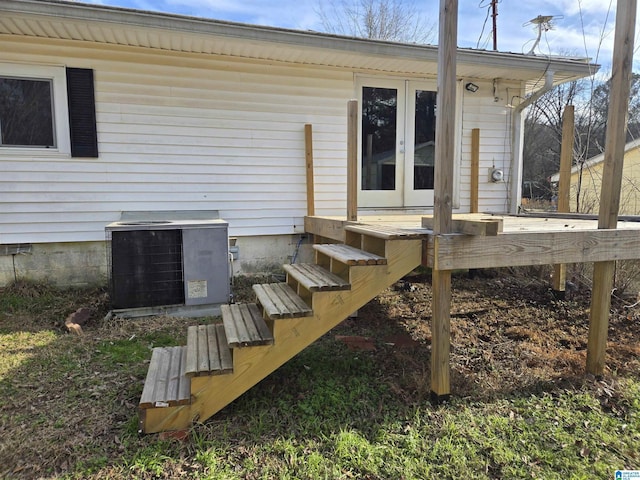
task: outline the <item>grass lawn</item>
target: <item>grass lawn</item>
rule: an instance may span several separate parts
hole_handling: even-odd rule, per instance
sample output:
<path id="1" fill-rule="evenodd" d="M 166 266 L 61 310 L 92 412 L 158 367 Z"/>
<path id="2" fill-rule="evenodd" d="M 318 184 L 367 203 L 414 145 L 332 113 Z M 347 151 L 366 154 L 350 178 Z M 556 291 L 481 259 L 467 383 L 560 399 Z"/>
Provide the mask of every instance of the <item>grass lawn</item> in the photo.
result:
<path id="1" fill-rule="evenodd" d="M 611 479 L 617 469 L 640 469 L 640 389 L 638 319 L 628 308 L 613 315 L 612 328 L 618 332 L 608 351 L 609 370 L 603 379 L 582 376 L 585 333 L 584 299 L 531 303 L 531 288 L 511 288 L 517 280 L 455 283 L 456 295 L 470 302 L 453 315 L 452 375 L 455 393 L 450 402 L 436 407 L 429 402 L 429 312 L 422 306 L 431 286 L 416 279 L 414 289 L 391 289 L 361 310 L 359 319 L 346 321 L 208 421 L 192 428 L 186 441 L 158 435 L 140 436 L 137 431 L 137 406 L 152 349 L 156 346 L 185 344 L 187 324 L 215 322 L 214 318 L 190 320 L 161 317 L 138 320 L 102 320 L 109 299 L 102 290 L 59 290 L 44 285 L 16 284 L 0 291 L 0 478 L 122 479 L 126 478 L 269 479 L 473 479 L 478 478 Z M 96 313 L 79 337 L 63 329 L 64 318 L 79 307 L 91 307 Z M 337 335 L 372 337 L 376 349 L 372 351 L 350 348 Z M 566 338 L 550 329 L 551 322 L 561 322 Z M 484 285 L 493 283 L 494 289 L 484 292 Z M 544 288 L 535 286 L 544 299 Z"/>

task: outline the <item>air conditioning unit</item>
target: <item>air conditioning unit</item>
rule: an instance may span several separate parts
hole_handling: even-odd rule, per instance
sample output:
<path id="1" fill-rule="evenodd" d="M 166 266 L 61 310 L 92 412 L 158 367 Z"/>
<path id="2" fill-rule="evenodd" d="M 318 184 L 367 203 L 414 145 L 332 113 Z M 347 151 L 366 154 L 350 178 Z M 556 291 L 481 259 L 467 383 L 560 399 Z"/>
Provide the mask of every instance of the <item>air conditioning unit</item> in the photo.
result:
<path id="1" fill-rule="evenodd" d="M 163 313 L 187 316 L 218 314 L 220 305 L 229 302 L 230 295 L 228 239 L 228 223 L 217 217 L 217 212 L 123 212 L 120 221 L 106 225 L 107 243 L 109 247 L 111 298 L 114 313 L 121 316 L 137 316 Z"/>

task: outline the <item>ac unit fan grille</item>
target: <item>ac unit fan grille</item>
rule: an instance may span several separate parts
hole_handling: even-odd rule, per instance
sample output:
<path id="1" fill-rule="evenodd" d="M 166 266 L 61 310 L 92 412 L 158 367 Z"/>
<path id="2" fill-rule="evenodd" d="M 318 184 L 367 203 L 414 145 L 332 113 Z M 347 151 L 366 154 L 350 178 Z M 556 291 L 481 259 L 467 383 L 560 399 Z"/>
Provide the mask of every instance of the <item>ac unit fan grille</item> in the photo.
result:
<path id="1" fill-rule="evenodd" d="M 117 309 L 183 304 L 185 300 L 182 264 L 182 231 L 178 229 L 113 231 L 111 240 L 112 306 Z"/>

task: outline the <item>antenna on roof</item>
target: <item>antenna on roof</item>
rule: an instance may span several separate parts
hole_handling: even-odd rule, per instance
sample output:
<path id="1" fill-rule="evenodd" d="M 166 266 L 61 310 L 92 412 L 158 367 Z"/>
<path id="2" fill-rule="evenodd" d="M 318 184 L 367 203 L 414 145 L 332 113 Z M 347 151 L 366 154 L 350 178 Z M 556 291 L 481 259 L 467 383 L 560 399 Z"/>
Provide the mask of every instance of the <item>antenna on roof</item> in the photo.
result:
<path id="1" fill-rule="evenodd" d="M 538 15 L 537 17 L 523 24 L 523 26 L 535 25 L 538 31 L 536 40 L 527 55 L 535 55 L 534 51 L 539 44 L 543 31 L 546 32 L 553 29 L 553 25 L 552 23 L 554 19 L 560 19 L 564 16 Z"/>

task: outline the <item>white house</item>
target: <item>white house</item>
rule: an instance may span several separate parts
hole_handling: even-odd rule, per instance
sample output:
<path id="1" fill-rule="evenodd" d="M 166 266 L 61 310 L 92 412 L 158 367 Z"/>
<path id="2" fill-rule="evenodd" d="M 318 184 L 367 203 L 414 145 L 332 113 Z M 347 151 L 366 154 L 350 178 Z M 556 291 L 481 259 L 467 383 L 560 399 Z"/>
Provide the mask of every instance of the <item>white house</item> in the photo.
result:
<path id="1" fill-rule="evenodd" d="M 457 119 L 454 206 L 458 213 L 471 210 L 471 130 L 480 128 L 480 167 L 478 202 L 480 211 L 505 212 L 517 210 L 520 200 L 523 110 L 532 97 L 556 84 L 588 76 L 598 68 L 584 59 L 536 56 L 459 48 L 457 61 L 458 95 L 455 111 L 436 103 L 437 47 L 377 41 L 54 0 L 2 0 L 0 8 L 0 286 L 18 278 L 48 278 L 63 285 L 103 281 L 106 275 L 105 225 L 119 219 L 122 211 L 218 210 L 241 252 L 235 269 L 246 272 L 263 271 L 286 262 L 298 243 L 306 213 L 305 124 L 313 125 L 315 215 L 345 215 L 346 207 L 347 100 L 359 99 L 359 209 L 364 212 L 429 212 L 433 204 L 433 145 L 436 113 L 455 114 Z M 502 171 L 502 180 L 491 179 L 493 169 Z"/>

